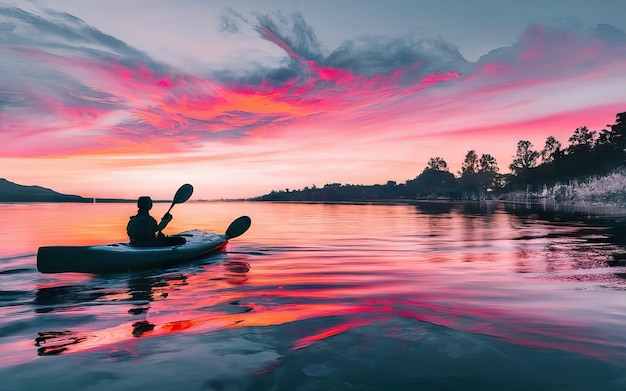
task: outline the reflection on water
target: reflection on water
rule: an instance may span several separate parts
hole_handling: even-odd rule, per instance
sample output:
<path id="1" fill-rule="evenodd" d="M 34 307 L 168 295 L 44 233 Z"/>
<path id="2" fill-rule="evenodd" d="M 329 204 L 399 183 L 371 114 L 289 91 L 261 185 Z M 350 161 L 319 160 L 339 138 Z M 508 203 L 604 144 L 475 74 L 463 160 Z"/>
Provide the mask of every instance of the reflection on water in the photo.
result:
<path id="1" fill-rule="evenodd" d="M 626 268 L 619 263 L 626 253 L 623 210 L 565 209 L 497 203 L 429 203 L 408 206 L 233 203 L 190 203 L 180 207 L 168 229 L 171 233 L 193 228 L 222 232 L 234 218 L 247 213 L 255 221 L 249 232 L 229 243 L 226 252 L 176 268 L 105 276 L 75 274 L 41 275 L 34 268 L 34 254 L 38 245 L 63 244 L 89 244 L 122 240 L 128 205 L 0 205 L 13 226 L 0 228 L 14 239 L 0 253 L 0 314 L 6 321 L 0 325 L 0 375 L 11 380 L 17 389 L 38 388 L 37 378 L 20 374 L 43 372 L 39 358 L 68 371 L 77 357 L 116 374 L 104 389 L 146 388 L 146 378 L 133 383 L 118 364 L 132 360 L 166 388 L 170 381 L 165 372 L 183 372 L 209 359 L 213 366 L 187 375 L 177 387 L 216 389 L 349 389 L 414 388 L 418 385 L 432 389 L 623 389 L 626 347 L 622 329 L 626 321 Z M 90 377 L 77 376 L 58 386 L 76 387 Z M 556 377 L 547 368 L 568 372 Z M 25 221 L 36 221 L 34 229 Z"/>
<path id="2" fill-rule="evenodd" d="M 225 305 L 220 300 L 216 303 L 206 299 L 176 310 L 175 315 L 163 317 L 159 314 L 151 315 L 151 308 L 156 307 L 159 313 L 163 311 L 159 302 L 167 299 L 170 293 L 177 296 L 177 305 L 183 304 L 186 293 L 197 294 L 197 290 L 216 289 L 223 288 L 224 284 L 240 286 L 245 284 L 250 266 L 246 261 L 236 260 L 237 256 L 233 256 L 233 260 L 226 260 L 220 265 L 223 269 L 221 275 L 207 278 L 215 284 L 198 283 L 195 275 L 178 274 L 152 275 L 133 274 L 128 277 L 128 286 L 115 287 L 110 281 L 103 281 L 102 286 L 94 286 L 90 284 L 78 284 L 37 288 L 34 302 L 35 312 L 42 313 L 81 311 L 80 306 L 88 305 L 93 306 L 101 305 L 108 306 L 112 303 L 123 303 L 129 307 L 127 313 L 134 316 L 130 322 L 109 328 L 84 332 L 67 330 L 61 331 L 40 331 L 35 339 L 39 355 L 53 355 L 96 348 L 139 337 L 181 332 L 195 326 L 207 323 L 223 314 L 230 315 L 249 312 L 251 308 L 240 305 L 238 301 L 232 301 Z M 178 320 L 182 310 L 194 310 L 199 303 L 212 309 L 210 316 L 204 315 L 195 319 Z M 152 318 L 159 319 L 159 325 L 152 324 Z M 222 327 L 223 320 L 219 320 L 217 327 Z"/>

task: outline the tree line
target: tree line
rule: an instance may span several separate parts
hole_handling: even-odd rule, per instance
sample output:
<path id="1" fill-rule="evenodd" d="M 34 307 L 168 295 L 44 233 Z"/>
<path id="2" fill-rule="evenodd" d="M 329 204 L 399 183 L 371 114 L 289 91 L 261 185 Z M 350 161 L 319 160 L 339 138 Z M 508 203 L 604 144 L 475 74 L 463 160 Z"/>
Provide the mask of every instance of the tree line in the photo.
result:
<path id="1" fill-rule="evenodd" d="M 494 157 L 487 153 L 479 155 L 475 150 L 468 150 L 456 176 L 450 172 L 446 161 L 440 156 L 431 157 L 422 172 L 416 177 L 401 184 L 389 180 L 385 185 L 344 185 L 337 183 L 327 184 L 323 187 L 319 188 L 314 185 L 300 190 L 279 190 L 253 199 L 255 200 L 270 201 L 367 201 L 374 200 L 439 198 L 452 199 L 478 199 L 495 198 L 505 193 L 518 190 L 537 191 L 539 188 L 591 176 L 605 175 L 619 168 L 626 167 L 626 112 L 616 113 L 615 123 L 600 131 L 590 130 L 586 125 L 576 128 L 565 147 L 553 136 L 547 137 L 542 149 L 538 149 L 528 140 L 520 140 L 512 161 L 509 165 L 510 173 L 502 174 Z"/>

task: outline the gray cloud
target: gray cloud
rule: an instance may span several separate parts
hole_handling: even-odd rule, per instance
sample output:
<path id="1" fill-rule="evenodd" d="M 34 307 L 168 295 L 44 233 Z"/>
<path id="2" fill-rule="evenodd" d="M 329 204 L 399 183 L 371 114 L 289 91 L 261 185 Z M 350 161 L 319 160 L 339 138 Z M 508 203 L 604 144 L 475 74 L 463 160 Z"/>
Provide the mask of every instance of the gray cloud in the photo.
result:
<path id="1" fill-rule="evenodd" d="M 46 10 L 39 15 L 16 8 L 0 7 L 0 15 L 4 20 L 0 26 L 0 40 L 8 44 L 7 51 L 2 54 L 3 71 L 0 75 L 1 92 L 4 97 L 2 105 L 6 108 L 9 104 L 14 108 L 31 108 L 37 105 L 37 100 L 42 98 L 42 94 L 54 96 L 66 106 L 111 110 L 123 107 L 123 101 L 108 92 L 85 85 L 75 73 L 73 62 L 88 60 L 96 64 L 114 64 L 138 71 L 148 69 L 156 75 L 166 75 L 171 70 L 168 66 L 153 60 L 147 55 L 118 39 L 89 26 L 81 20 L 69 14 Z M 68 65 L 51 64 L 42 59 L 54 58 L 56 55 Z"/>
<path id="2" fill-rule="evenodd" d="M 257 15 L 258 26 L 255 28 L 263 35 L 263 28 L 267 28 L 296 54 L 306 60 L 312 60 L 322 66 L 351 71 L 356 74 L 368 76 L 390 73 L 397 70 L 404 70 L 409 77 L 424 76 L 433 72 L 451 72 L 466 73 L 471 71 L 473 65 L 465 60 L 456 46 L 439 38 L 420 38 L 413 36 L 398 38 L 388 38 L 377 36 L 363 36 L 357 39 L 346 41 L 330 53 L 326 53 L 312 29 L 301 14 L 295 13 L 287 16 L 279 13 L 275 15 Z M 302 71 L 301 64 L 293 61 L 280 69 L 273 70 L 267 75 L 276 80 L 288 78 Z"/>
<path id="3" fill-rule="evenodd" d="M 250 22 L 241 15 L 229 9 L 227 19 L 247 24 L 257 31 L 261 37 L 292 53 L 295 57 L 286 56 L 280 66 L 271 68 L 259 67 L 243 75 L 226 70 L 217 71 L 213 75 L 228 83 L 240 83 L 256 85 L 264 81 L 277 85 L 299 78 L 303 81 L 310 75 L 309 65 L 303 62 L 312 61 L 321 66 L 345 70 L 363 76 L 384 75 L 402 69 L 408 82 L 433 72 L 447 72 L 468 73 L 472 71 L 473 64 L 464 59 L 456 46 L 439 38 L 420 38 L 413 36 L 392 39 L 378 36 L 363 36 L 354 40 L 346 41 L 336 49 L 329 53 L 321 44 L 312 28 L 300 13 L 286 15 L 280 12 L 272 14 L 256 14 L 256 20 Z"/>
<path id="4" fill-rule="evenodd" d="M 532 25 L 522 32 L 518 41 L 508 46 L 493 50 L 474 62 L 467 61 L 455 45 L 440 38 L 419 37 L 415 35 L 398 38 L 390 38 L 378 36 L 366 36 L 346 41 L 330 53 L 326 53 L 313 31 L 300 13 L 286 15 L 279 13 L 271 15 L 257 15 L 255 29 L 264 37 L 264 27 L 272 32 L 279 41 L 275 44 L 284 45 L 296 55 L 305 60 L 314 61 L 322 66 L 351 71 L 356 74 L 368 76 L 387 74 L 402 69 L 405 73 L 405 81 L 410 82 L 434 72 L 455 72 L 461 74 L 471 74 L 479 66 L 489 62 L 498 61 L 513 63 L 517 61 L 520 53 L 530 47 L 535 40 L 554 48 L 552 55 L 546 52 L 546 60 L 557 60 L 564 37 L 575 36 L 584 39 L 599 39 L 608 45 L 617 47 L 626 45 L 626 32 L 607 24 L 600 24 L 592 28 L 587 28 L 579 21 L 573 18 L 554 19 L 548 24 Z M 279 83 L 306 75 L 306 67 L 294 59 L 288 59 L 281 67 L 270 69 L 258 69 L 256 74 L 247 75 L 247 81 L 253 82 L 263 80 L 268 80 Z M 577 48 L 571 47 L 568 54 Z"/>
<path id="5" fill-rule="evenodd" d="M 235 11 L 231 8 L 228 8 L 225 12 L 220 18 L 220 32 L 224 33 L 235 34 L 240 32 L 243 24 L 247 24 L 249 23 L 243 15 Z"/>
<path id="6" fill-rule="evenodd" d="M 164 72 L 163 66 L 154 61 L 146 54 L 109 35 L 103 33 L 97 29 L 90 26 L 80 19 L 66 13 L 60 13 L 50 10 L 42 11 L 42 16 L 31 13 L 17 8 L 7 7 L 0 7 L 0 14 L 5 20 L 0 27 L 0 39 L 7 43 L 23 46 L 40 47 L 45 47 L 52 50 L 58 49 L 84 55 L 88 57 L 101 59 L 112 56 L 116 58 L 121 57 L 134 60 L 148 65 L 155 71 Z"/>
<path id="7" fill-rule="evenodd" d="M 592 28 L 587 28 L 575 20 L 568 18 L 566 19 L 556 20 L 551 24 L 537 24 L 528 26 L 518 41 L 509 46 L 494 49 L 480 58 L 477 62 L 478 65 L 494 62 L 514 63 L 519 61 L 519 56 L 523 51 L 534 50 L 532 45 L 540 44 L 545 52 L 542 60 L 544 63 L 549 61 L 558 62 L 564 55 L 577 56 L 582 60 L 582 53 L 576 53 L 572 45 L 582 45 L 581 39 L 591 46 L 591 39 L 599 40 L 609 46 L 626 46 L 626 32 L 607 24 L 600 24 Z M 576 37 L 580 40 L 576 42 L 567 41 L 568 37 Z"/>
<path id="8" fill-rule="evenodd" d="M 613 46 L 621 46 L 626 45 L 626 32 L 623 31 L 611 25 L 607 24 L 598 24 L 593 30 L 593 36 Z"/>
<path id="9" fill-rule="evenodd" d="M 258 24 L 255 28 L 263 35 L 262 28 L 266 28 L 286 43 L 289 48 L 295 53 L 303 58 L 310 60 L 319 61 L 323 60 L 323 48 L 311 26 L 308 25 L 301 13 L 294 13 L 287 16 L 279 12 L 273 16 L 261 14 L 257 14 L 257 20 Z"/>
<path id="10" fill-rule="evenodd" d="M 220 32 L 222 32 L 234 34 L 240 31 L 240 29 L 238 23 L 232 18 L 225 15 L 222 15 L 220 20 L 221 24 L 220 28 Z"/>
<path id="11" fill-rule="evenodd" d="M 468 72 L 471 68 L 469 62 L 465 60 L 456 47 L 440 38 L 426 39 L 419 39 L 415 36 L 391 39 L 382 37 L 365 36 L 358 40 L 348 41 L 332 52 L 322 63 L 326 65 L 342 69 L 351 69 L 354 73 L 367 75 L 386 74 L 399 69 L 404 69 L 417 65 L 416 70 L 419 74 L 424 75 L 434 72 Z"/>

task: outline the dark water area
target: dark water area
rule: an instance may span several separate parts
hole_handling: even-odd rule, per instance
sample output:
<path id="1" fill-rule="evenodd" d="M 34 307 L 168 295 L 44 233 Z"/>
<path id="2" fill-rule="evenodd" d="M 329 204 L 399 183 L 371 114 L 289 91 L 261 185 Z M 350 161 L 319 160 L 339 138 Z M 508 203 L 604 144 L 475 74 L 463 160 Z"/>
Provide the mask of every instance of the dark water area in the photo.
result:
<path id="1" fill-rule="evenodd" d="M 69 274 L 40 274 L 36 269 L 36 248 L 48 245 L 84 245 L 125 241 L 125 223 L 135 209 L 127 204 L 0 204 L 0 234 L 5 240 L 0 249 L 0 390 L 418 390 L 626 390 L 626 212 L 623 208 L 572 207 L 502 203 L 423 203 L 416 205 L 348 205 L 253 203 L 187 203 L 176 207 L 167 234 L 193 229 L 223 232 L 232 220 L 245 213 L 254 221 L 248 233 L 230 241 L 224 252 L 173 268 L 111 275 Z"/>

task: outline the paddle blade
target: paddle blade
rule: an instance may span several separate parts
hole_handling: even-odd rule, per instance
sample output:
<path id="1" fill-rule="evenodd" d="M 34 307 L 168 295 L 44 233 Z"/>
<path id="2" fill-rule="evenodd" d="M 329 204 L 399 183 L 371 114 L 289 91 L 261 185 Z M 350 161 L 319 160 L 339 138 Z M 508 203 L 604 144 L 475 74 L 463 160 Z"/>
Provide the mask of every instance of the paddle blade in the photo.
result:
<path id="1" fill-rule="evenodd" d="M 193 186 L 189 184 L 183 184 L 177 191 L 173 199 L 172 204 L 177 204 L 186 202 L 191 196 L 193 192 Z"/>
<path id="2" fill-rule="evenodd" d="M 247 216 L 241 216 L 233 221 L 229 226 L 226 231 L 226 235 L 229 239 L 237 237 L 241 235 L 246 232 L 249 228 L 251 224 L 251 218 Z"/>

